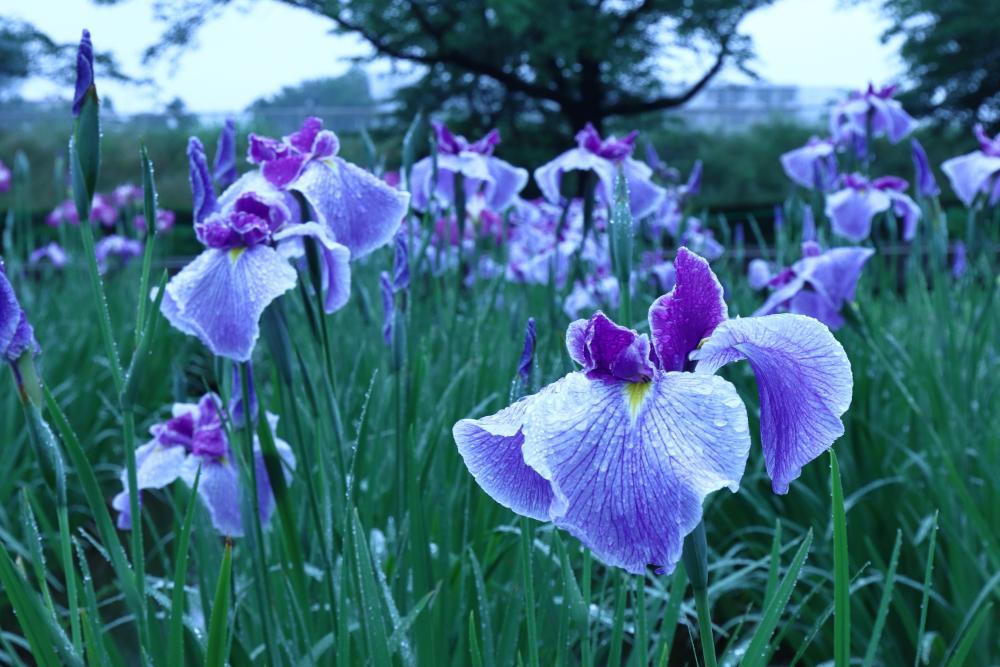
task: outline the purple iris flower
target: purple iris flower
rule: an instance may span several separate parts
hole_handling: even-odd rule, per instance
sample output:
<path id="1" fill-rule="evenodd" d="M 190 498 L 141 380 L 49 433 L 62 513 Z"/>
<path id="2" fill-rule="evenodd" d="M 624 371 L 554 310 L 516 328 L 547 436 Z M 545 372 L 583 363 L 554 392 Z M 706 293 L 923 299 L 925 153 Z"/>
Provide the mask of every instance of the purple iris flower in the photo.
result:
<path id="1" fill-rule="evenodd" d="M 57 242 L 51 242 L 43 246 L 36 249 L 29 255 L 29 264 L 32 266 L 37 266 L 47 261 L 52 266 L 57 269 L 63 268 L 68 262 L 68 256 L 62 247 Z"/>
<path id="2" fill-rule="evenodd" d="M 511 205 L 528 180 L 528 172 L 492 155 L 500 140 L 499 132 L 495 129 L 476 141 L 471 143 L 464 137 L 453 134 L 444 123 L 434 121 L 433 126 L 437 138 L 436 175 L 438 180 L 434 183 L 434 158 L 430 156 L 423 158 L 413 165 L 411 175 L 412 206 L 417 210 L 424 211 L 436 197 L 447 203 L 454 203 L 454 185 L 456 174 L 463 174 L 467 199 L 478 193 L 482 193 L 489 208 L 501 212 Z"/>
<path id="3" fill-rule="evenodd" d="M 156 232 L 161 233 L 169 232 L 174 226 L 176 222 L 176 215 L 173 211 L 162 209 L 157 209 L 155 217 L 155 228 Z M 141 232 L 146 233 L 146 223 L 144 215 L 141 214 L 134 217 L 133 222 L 133 226 Z"/>
<path id="4" fill-rule="evenodd" d="M 642 254 L 638 271 L 640 279 L 649 281 L 660 293 L 665 293 L 674 288 L 676 281 L 676 272 L 673 261 L 666 258 L 662 250 L 658 249 L 651 251 L 647 251 Z"/>
<path id="5" fill-rule="evenodd" d="M 649 311 L 650 336 L 614 324 L 602 312 L 571 324 L 567 332 L 568 353 L 582 368 L 490 417 L 460 420 L 452 430 L 459 452 L 473 477 L 494 500 L 520 514 L 552 523 L 577 537 L 607 564 L 642 574 L 650 563 L 671 572 L 680 558 L 684 539 L 701 520 L 704 497 L 723 487 L 737 491 L 751 446 L 746 408 L 734 386 L 714 373 L 725 364 L 746 359 L 756 376 L 760 396 L 761 436 L 766 466 L 776 493 L 784 493 L 805 465 L 831 446 L 844 430 L 840 417 L 850 404 L 853 385 L 849 360 L 827 328 L 814 319 L 790 314 L 729 320 L 721 286 L 705 260 L 682 247 L 676 258 L 677 287 L 654 302 Z"/>
<path id="6" fill-rule="evenodd" d="M 975 125 L 974 132 L 981 149 L 950 159 L 941 164 L 941 168 L 948 178 L 955 192 L 967 207 L 971 206 L 978 193 L 989 192 L 989 206 L 995 206 L 1000 200 L 1000 162 L 1000 133 L 991 139 L 985 132 L 981 125 Z"/>
<path id="7" fill-rule="evenodd" d="M 312 117 L 305 120 L 300 130 L 279 140 L 250 134 L 249 162 L 260 165 L 259 177 L 255 174 L 245 175 L 231 188 L 239 188 L 240 183 L 256 183 L 262 180 L 277 189 L 298 192 L 309 206 L 303 216 L 324 226 L 332 239 L 349 249 L 351 259 L 358 259 L 387 244 L 393 237 L 407 211 L 410 195 L 387 184 L 370 173 L 338 157 L 339 142 L 334 132 L 322 129 L 322 120 Z"/>
<path id="8" fill-rule="evenodd" d="M 885 135 L 891 143 L 897 143 L 907 136 L 916 126 L 916 122 L 893 97 L 896 91 L 896 86 L 892 85 L 877 89 L 871 83 L 866 90 L 853 92 L 835 107 L 831 116 L 831 134 L 838 143 L 850 145 L 859 138 L 864 141 L 870 128 L 871 138 Z"/>
<path id="9" fill-rule="evenodd" d="M 564 312 L 571 318 L 575 318 L 584 312 L 592 312 L 596 309 L 603 308 L 614 309 L 618 307 L 620 300 L 620 288 L 617 278 L 611 274 L 608 268 L 601 267 L 596 271 L 586 276 L 584 280 L 575 282 L 571 291 L 564 300 L 563 307 Z"/>
<path id="10" fill-rule="evenodd" d="M 92 91 L 95 96 L 97 91 L 94 87 L 94 53 L 89 30 L 83 29 L 81 39 L 77 52 L 75 88 L 72 109 L 72 115 L 77 118 L 82 108 L 87 95 Z"/>
<path id="11" fill-rule="evenodd" d="M 111 235 L 99 240 L 95 246 L 95 256 L 101 273 L 106 272 L 110 265 L 111 258 L 115 258 L 123 265 L 133 258 L 143 255 L 143 242 L 118 235 Z"/>
<path id="12" fill-rule="evenodd" d="M 748 283 L 753 290 L 758 291 L 765 288 L 773 278 L 771 264 L 765 260 L 760 258 L 756 258 L 751 260 L 748 266 L 747 275 Z"/>
<path id="13" fill-rule="evenodd" d="M 409 286 L 410 282 L 409 253 L 408 231 L 402 226 L 396 234 L 394 244 L 393 273 L 392 285 L 394 291 L 406 290 Z"/>
<path id="14" fill-rule="evenodd" d="M 858 242 L 868 237 L 871 231 L 871 223 L 874 216 L 890 209 L 902 221 L 903 240 L 910 241 L 915 236 L 917 223 L 922 215 L 918 205 L 904 193 L 908 186 L 906 180 L 892 176 L 883 176 L 869 182 L 864 176 L 855 173 L 842 176 L 842 189 L 826 195 L 825 213 L 831 219 L 833 230 L 838 234 L 854 242 Z"/>
<path id="15" fill-rule="evenodd" d="M 813 240 L 802 243 L 802 258 L 792 265 L 772 275 L 768 266 L 767 272 L 751 263 L 750 283 L 754 289 L 761 289 L 766 286 L 773 290 L 764 304 L 755 312 L 755 316 L 769 315 L 776 312 L 787 312 L 810 316 L 822 322 L 833 330 L 843 326 L 844 320 L 840 313 L 846 303 L 853 300 L 857 284 L 865 264 L 874 253 L 873 249 L 858 247 L 839 247 L 824 251 Z"/>
<path id="16" fill-rule="evenodd" d="M 216 200 L 201 144 L 196 138 L 191 138 L 188 153 L 191 163 L 191 179 L 195 204 L 195 230 L 198 240 L 207 248 L 168 283 L 162 306 L 163 313 L 175 328 L 199 338 L 217 355 L 240 361 L 248 361 L 259 335 L 259 320 L 265 308 L 276 298 L 296 285 L 297 275 L 288 260 L 302 255 L 302 238 L 308 236 L 317 240 L 323 259 L 325 311 L 333 312 L 346 304 L 350 294 L 350 252 L 347 247 L 333 240 L 327 227 L 315 222 L 298 223 L 298 206 L 292 194 L 276 188 L 257 172 L 245 174 Z"/>
<path id="17" fill-rule="evenodd" d="M 111 199 L 114 206 L 121 207 L 127 207 L 142 201 L 143 197 L 143 193 L 142 189 L 135 185 L 130 183 L 127 183 L 116 186 L 112 192 Z"/>
<path id="18" fill-rule="evenodd" d="M 99 223 L 106 228 L 113 228 L 117 222 L 118 218 L 118 211 L 111 198 L 103 194 L 98 193 L 93 196 L 91 211 L 91 220 Z"/>
<path id="19" fill-rule="evenodd" d="M 236 128 L 233 119 L 227 118 L 220 133 L 215 152 L 212 175 L 216 186 L 221 190 L 228 188 L 237 178 L 236 153 Z"/>
<path id="20" fill-rule="evenodd" d="M 0 161 L 0 193 L 5 193 L 10 191 L 12 182 L 12 172 L 1 159 Z"/>
<path id="21" fill-rule="evenodd" d="M 557 286 L 563 285 L 568 277 L 573 257 L 579 248 L 582 237 L 582 201 L 572 201 L 563 221 L 562 216 L 562 207 L 541 200 L 536 202 L 515 202 L 511 217 L 512 228 L 508 246 L 508 265 L 506 269 L 506 279 L 511 282 L 538 284 L 548 284 L 551 278 Z"/>
<path id="22" fill-rule="evenodd" d="M 681 238 L 681 243 L 697 254 L 711 262 L 721 257 L 725 251 L 724 246 L 715 239 L 713 232 L 702 224 L 699 218 L 689 217 L 686 224 L 686 229 Z"/>
<path id="23" fill-rule="evenodd" d="M 151 427 L 152 440 L 136 449 L 137 485 L 139 492 L 149 489 L 161 489 L 179 479 L 191 487 L 200 468 L 198 494 L 209 513 L 213 525 L 220 534 L 235 537 L 243 536 L 243 526 L 240 508 L 240 475 L 219 411 L 220 400 L 215 394 L 207 394 L 196 404 L 179 403 L 173 406 L 171 419 Z M 266 523 L 274 511 L 275 501 L 259 442 L 254 435 L 254 461 L 261 522 Z M 124 490 L 113 498 L 112 507 L 119 512 L 117 523 L 120 529 L 132 529 L 127 476 L 123 469 L 121 479 Z M 279 438 L 275 438 L 275 444 L 286 472 L 286 480 L 291 481 L 290 472 L 295 468 L 295 457 L 289 445 Z M 273 433 L 277 429 L 278 416 L 266 413 Z"/>
<path id="24" fill-rule="evenodd" d="M 774 215 L 773 222 L 775 230 L 776 231 L 780 230 L 784 227 L 785 223 L 784 207 L 780 204 L 774 205 Z"/>
<path id="25" fill-rule="evenodd" d="M 701 160 L 696 160 L 689 175 L 687 182 L 681 187 L 682 198 L 691 197 L 695 196 L 700 193 L 702 181 L 703 168 L 703 164 Z"/>
<path id="26" fill-rule="evenodd" d="M 535 318 L 529 317 L 526 326 L 522 354 L 519 361 L 517 371 L 522 381 L 525 385 L 529 382 L 533 366 L 534 355 L 537 336 Z"/>
<path id="27" fill-rule="evenodd" d="M 916 192 L 919 197 L 931 198 L 936 197 L 940 194 L 940 189 L 937 183 L 926 153 L 923 147 L 917 139 L 911 140 L 911 154 L 915 170 L 915 184 Z"/>
<path id="28" fill-rule="evenodd" d="M 589 123 L 576 135 L 577 147 L 569 150 L 534 171 L 534 178 L 546 199 L 557 205 L 561 200 L 560 185 L 564 172 L 577 170 L 594 172 L 598 180 L 595 190 L 596 199 L 605 206 L 609 206 L 613 200 L 615 176 L 619 167 L 623 170 L 628 185 L 631 214 L 638 219 L 658 210 L 667 192 L 651 181 L 652 171 L 649 166 L 631 157 L 638 132 L 633 131 L 620 140 L 612 136 L 602 140 L 594 127 Z"/>
<path id="29" fill-rule="evenodd" d="M 64 224 L 70 224 L 75 225 L 79 224 L 79 220 L 73 200 L 65 200 L 55 207 L 46 217 L 46 224 L 52 227 L 58 227 Z"/>
<path id="30" fill-rule="evenodd" d="M 39 347 L 26 314 L 20 305 L 13 288 L 7 277 L 4 262 L 0 257 L 0 356 L 13 366 L 24 353 L 38 354 Z"/>
<path id="31" fill-rule="evenodd" d="M 812 136 L 805 145 L 782 154 L 780 160 L 783 170 L 789 179 L 805 188 L 827 191 L 835 184 L 838 173 L 838 168 L 834 142 L 829 139 L 822 139 Z"/>

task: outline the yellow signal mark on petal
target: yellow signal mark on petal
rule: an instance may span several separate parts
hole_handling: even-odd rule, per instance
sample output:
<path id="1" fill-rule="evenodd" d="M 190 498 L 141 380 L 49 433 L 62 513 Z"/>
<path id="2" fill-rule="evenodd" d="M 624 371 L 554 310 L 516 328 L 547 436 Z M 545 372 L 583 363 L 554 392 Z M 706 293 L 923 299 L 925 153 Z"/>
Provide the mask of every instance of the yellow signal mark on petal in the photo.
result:
<path id="1" fill-rule="evenodd" d="M 246 250 L 246 247 L 235 247 L 231 249 L 230 248 L 229 253 L 230 259 L 232 263 L 235 263 Z"/>
<path id="2" fill-rule="evenodd" d="M 640 406 L 652 388 L 652 384 L 649 380 L 642 382 L 631 382 L 625 384 L 625 392 L 628 403 L 630 418 L 635 422 Z"/>

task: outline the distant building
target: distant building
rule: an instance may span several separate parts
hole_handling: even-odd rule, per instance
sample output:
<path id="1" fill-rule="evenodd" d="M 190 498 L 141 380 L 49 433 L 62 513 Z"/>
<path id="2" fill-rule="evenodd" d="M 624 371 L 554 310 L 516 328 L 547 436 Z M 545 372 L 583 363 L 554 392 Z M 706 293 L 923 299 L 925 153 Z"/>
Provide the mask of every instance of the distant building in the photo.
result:
<path id="1" fill-rule="evenodd" d="M 848 93 L 845 89 L 829 87 L 782 85 L 763 83 L 744 84 L 720 83 L 707 87 L 684 106 L 670 111 L 670 115 L 681 119 L 690 127 L 703 130 L 722 131 L 742 131 L 759 124 L 778 120 L 806 125 L 825 126 L 832 106 Z"/>

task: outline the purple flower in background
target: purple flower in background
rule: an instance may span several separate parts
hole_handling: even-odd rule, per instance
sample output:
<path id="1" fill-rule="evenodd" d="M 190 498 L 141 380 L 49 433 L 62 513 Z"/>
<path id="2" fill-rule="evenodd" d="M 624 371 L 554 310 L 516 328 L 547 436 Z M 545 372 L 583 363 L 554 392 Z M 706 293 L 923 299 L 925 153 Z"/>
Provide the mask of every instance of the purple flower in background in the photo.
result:
<path id="1" fill-rule="evenodd" d="M 838 169 L 834 142 L 829 139 L 822 139 L 812 136 L 805 145 L 782 154 L 780 160 L 783 170 L 789 179 L 805 188 L 826 191 L 832 188 L 836 181 Z"/>
<path id="2" fill-rule="evenodd" d="M 620 296 L 620 288 L 617 278 L 610 274 L 609 269 L 603 268 L 586 276 L 584 280 L 575 282 L 571 291 L 564 300 L 563 307 L 564 312 L 571 318 L 575 318 L 584 312 L 591 312 L 599 308 L 613 309 L 618 307 Z"/>
<path id="3" fill-rule="evenodd" d="M 773 222 L 775 230 L 776 231 L 780 230 L 784 227 L 785 223 L 784 207 L 780 204 L 774 205 L 774 213 Z"/>
<path id="4" fill-rule="evenodd" d="M 701 160 L 696 160 L 689 175 L 687 182 L 682 186 L 681 191 L 682 198 L 693 197 L 700 193 L 702 181 L 703 168 L 703 164 Z"/>
<path id="5" fill-rule="evenodd" d="M 524 338 L 524 344 L 517 371 L 523 383 L 527 385 L 531 376 L 533 365 L 536 340 L 536 325 L 534 317 L 529 317 L 526 326 Z"/>
<path id="6" fill-rule="evenodd" d="M 701 520 L 704 497 L 723 487 L 737 491 L 751 446 L 746 408 L 733 385 L 714 374 L 722 365 L 744 359 L 750 362 L 760 392 L 761 436 L 766 466 L 776 492 L 784 494 L 803 466 L 826 450 L 844 432 L 840 417 L 850 405 L 852 386 L 851 367 L 840 345 L 819 321 L 791 314 L 729 320 L 721 286 L 706 261 L 682 247 L 676 258 L 677 286 L 654 302 L 649 311 L 650 336 L 617 325 L 599 312 L 588 320 L 573 321 L 567 332 L 568 353 L 582 368 L 492 416 L 460 420 L 452 430 L 460 454 L 475 480 L 494 500 L 522 515 L 553 523 L 577 537 L 605 563 L 642 574 L 650 563 L 669 573 L 680 558 L 684 538 Z"/>
<path id="7" fill-rule="evenodd" d="M 765 284 L 773 290 L 766 302 L 755 312 L 755 316 L 768 315 L 777 312 L 790 312 L 813 317 L 833 329 L 841 327 L 845 321 L 840 313 L 846 303 L 853 300 L 857 284 L 865 264 L 874 253 L 873 249 L 857 247 L 837 247 L 824 252 L 815 242 L 807 241 L 802 244 L 803 257 L 791 266 L 768 278 Z M 751 286 L 755 289 L 762 289 L 754 285 L 764 276 L 762 270 L 758 276 L 750 276 Z"/>
<path id="8" fill-rule="evenodd" d="M 890 210 L 902 221 L 903 240 L 910 241 L 915 236 L 917 223 L 922 215 L 918 205 L 904 192 L 908 186 L 906 180 L 892 176 L 884 176 L 871 181 L 859 174 L 847 174 L 842 177 L 842 189 L 827 195 L 826 199 L 825 214 L 830 218 L 834 232 L 854 242 L 858 242 L 870 236 L 872 219 L 875 215 Z"/>
<path id="9" fill-rule="evenodd" d="M 174 227 L 176 220 L 176 215 L 173 211 L 161 209 L 157 209 L 155 219 L 155 231 L 161 233 L 169 232 Z M 144 233 L 147 231 L 146 226 L 145 216 L 141 214 L 133 217 L 133 226 L 139 231 Z"/>
<path id="10" fill-rule="evenodd" d="M 401 227 L 396 234 L 394 244 L 393 273 L 393 291 L 400 291 L 408 288 L 410 283 L 409 252 L 409 248 L 408 233 L 406 229 Z"/>
<path id="11" fill-rule="evenodd" d="M 965 272 L 967 268 L 967 250 L 965 244 L 961 241 L 957 241 L 953 247 L 953 254 L 951 266 L 951 273 L 954 278 L 960 278 Z"/>
<path id="12" fill-rule="evenodd" d="M 111 198 L 105 195 L 99 193 L 94 195 L 92 202 L 91 213 L 91 220 L 97 222 L 106 228 L 113 228 L 117 222 L 118 218 L 118 211 Z"/>
<path id="13" fill-rule="evenodd" d="M 195 234 L 206 249 L 167 283 L 162 312 L 176 329 L 197 337 L 217 355 L 240 361 L 248 361 L 259 335 L 259 320 L 265 308 L 276 298 L 296 285 L 297 275 L 288 260 L 301 256 L 303 236 L 317 240 L 323 260 L 324 309 L 331 313 L 346 304 L 350 294 L 350 250 L 332 239 L 327 228 L 315 222 L 299 223 L 298 205 L 291 194 L 276 188 L 255 172 L 243 176 L 216 200 L 200 141 L 192 137 L 188 151 L 196 213 Z"/>
<path id="14" fill-rule="evenodd" d="M 454 184 L 457 173 L 462 175 L 467 199 L 480 192 L 484 195 L 486 204 L 490 209 L 501 211 L 509 207 L 527 183 L 529 172 L 493 156 L 494 149 L 500 142 L 499 132 L 495 129 L 480 139 L 471 143 L 464 137 L 452 134 L 444 123 L 434 122 L 433 127 L 437 138 L 436 175 L 437 181 L 433 181 L 435 168 L 434 157 L 428 156 L 414 164 L 410 176 L 413 208 L 424 211 L 436 197 L 450 204 L 454 204 Z"/>
<path id="15" fill-rule="evenodd" d="M 973 129 L 981 149 L 945 161 L 941 166 L 942 171 L 946 174 L 955 192 L 968 208 L 980 192 L 989 192 L 989 206 L 995 206 L 1000 200 L 1000 178 L 996 178 L 1000 171 L 1000 134 L 991 139 L 980 124 Z"/>
<path id="16" fill-rule="evenodd" d="M 940 189 L 937 184 L 933 171 L 931 167 L 925 150 L 917 139 L 911 140 L 911 155 L 915 170 L 915 186 L 917 196 L 921 197 L 930 198 L 937 197 L 940 193 Z"/>
<path id="17" fill-rule="evenodd" d="M 759 258 L 752 259 L 748 266 L 747 275 L 748 283 L 753 290 L 758 291 L 766 287 L 773 278 L 772 269 L 770 263 L 763 259 Z"/>
<path id="18" fill-rule="evenodd" d="M 907 136 L 916 126 L 916 122 L 893 97 L 897 86 L 887 86 L 877 89 L 870 83 L 866 90 L 853 92 L 835 107 L 831 116 L 831 134 L 838 143 L 852 145 L 855 140 L 885 136 L 892 143 L 897 143 Z M 871 137 L 867 137 L 870 129 Z"/>
<path id="19" fill-rule="evenodd" d="M 118 235 L 111 235 L 99 240 L 95 246 L 95 256 L 101 273 L 106 272 L 110 265 L 109 260 L 114 257 L 123 265 L 128 263 L 131 259 L 142 255 L 144 246 L 142 242 Z"/>
<path id="20" fill-rule="evenodd" d="M 242 176 L 232 187 L 241 190 L 262 180 L 276 188 L 299 193 L 308 205 L 303 217 L 317 222 L 327 229 L 330 238 L 349 249 L 351 259 L 358 259 L 387 244 L 393 237 L 407 212 L 410 195 L 390 186 L 370 173 L 338 157 L 339 142 L 333 133 L 323 129 L 319 118 L 307 118 L 299 131 L 280 140 L 250 135 L 249 161 L 260 166 L 259 175 L 254 173 Z"/>
<path id="21" fill-rule="evenodd" d="M 558 204 L 562 199 L 560 187 L 564 172 L 577 170 L 594 172 L 598 180 L 595 190 L 595 196 L 602 205 L 609 206 L 613 200 L 615 176 L 618 168 L 622 169 L 628 184 L 630 209 L 634 218 L 641 218 L 658 210 L 667 192 L 651 181 L 652 171 L 646 164 L 631 158 L 637 131 L 632 132 L 622 139 L 618 139 L 613 136 L 603 140 L 590 123 L 576 135 L 577 147 L 569 150 L 534 171 L 535 180 L 546 199 L 553 204 Z"/>
<path id="22" fill-rule="evenodd" d="M 0 356 L 12 365 L 16 363 L 21 356 L 27 353 L 38 354 L 39 347 L 26 314 L 20 305 L 13 288 L 8 279 L 2 258 L 0 258 Z"/>
<path id="23" fill-rule="evenodd" d="M 220 133 L 215 152 L 212 175 L 216 186 L 221 190 L 225 190 L 237 179 L 236 154 L 236 128 L 233 119 L 227 118 Z"/>
<path id="24" fill-rule="evenodd" d="M 639 279 L 651 280 L 654 287 L 662 293 L 666 293 L 674 287 L 676 279 L 676 272 L 673 261 L 665 258 L 662 250 L 658 249 L 653 251 L 646 251 L 642 255 L 638 271 Z"/>
<path id="25" fill-rule="evenodd" d="M 5 193 L 10 191 L 12 182 L 12 172 L 1 159 L 0 161 L 0 193 Z"/>
<path id="26" fill-rule="evenodd" d="M 179 479 L 191 487 L 200 468 L 198 494 L 209 513 L 213 525 L 220 534 L 236 537 L 244 535 L 240 507 L 240 481 L 238 469 L 219 412 L 220 400 L 215 394 L 207 394 L 196 404 L 179 403 L 174 405 L 170 419 L 151 428 L 152 440 L 136 449 L 137 487 L 138 491 L 163 488 Z M 254 435 L 254 461 L 261 522 L 267 523 L 275 506 L 273 493 L 258 440 Z M 121 476 L 123 491 L 114 497 L 111 504 L 119 513 L 117 524 L 122 529 L 132 528 L 127 476 L 123 469 Z M 289 445 L 279 438 L 275 438 L 275 444 L 285 469 L 286 479 L 290 482 L 296 459 Z M 278 417 L 270 413 L 266 413 L 272 432 L 276 430 Z"/>
<path id="27" fill-rule="evenodd" d="M 64 224 L 71 224 L 75 225 L 79 224 L 79 220 L 75 205 L 72 200 L 66 200 L 54 208 L 46 217 L 46 224 L 53 227 L 58 227 Z"/>
<path id="28" fill-rule="evenodd" d="M 32 266 L 37 266 L 45 262 L 47 262 L 56 269 L 62 269 L 68 262 L 68 256 L 61 246 L 55 242 L 51 242 L 46 245 L 36 249 L 29 255 L 29 264 Z"/>
<path id="29" fill-rule="evenodd" d="M 715 261 L 724 254 L 725 248 L 714 237 L 714 233 L 702 224 L 699 218 L 689 217 L 687 221 L 685 233 L 681 235 L 681 243 L 692 251 L 710 261 Z"/>
<path id="30" fill-rule="evenodd" d="M 94 82 L 94 53 L 89 30 L 83 29 L 77 53 L 75 89 L 71 115 L 78 117 L 88 94 L 96 95 L 96 90 Z"/>
<path id="31" fill-rule="evenodd" d="M 130 183 L 118 185 L 112 192 L 111 201 L 115 207 L 127 207 L 140 202 L 143 200 L 143 192 L 141 188 Z"/>

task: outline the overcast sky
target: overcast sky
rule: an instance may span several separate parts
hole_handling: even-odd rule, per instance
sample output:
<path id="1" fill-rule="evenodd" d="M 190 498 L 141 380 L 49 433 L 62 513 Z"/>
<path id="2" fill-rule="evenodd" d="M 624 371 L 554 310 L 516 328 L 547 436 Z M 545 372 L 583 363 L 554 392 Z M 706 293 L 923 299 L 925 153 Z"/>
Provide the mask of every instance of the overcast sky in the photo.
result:
<path id="1" fill-rule="evenodd" d="M 93 5 L 89 0 L 0 0 L 0 14 L 28 20 L 59 42 L 77 41 L 81 27 L 90 27 L 97 50 L 113 52 L 124 72 L 156 80 L 153 87 L 122 86 L 106 82 L 101 85 L 102 94 L 111 98 L 119 112 L 156 111 L 178 96 L 193 110 L 201 112 L 239 111 L 257 98 L 306 79 L 339 74 L 348 69 L 350 57 L 369 52 L 358 38 L 331 34 L 332 22 L 322 17 L 269 0 L 238 0 L 202 29 L 195 44 L 173 65 L 165 61 L 146 69 L 140 55 L 163 31 L 146 0 L 129 0 L 110 7 Z M 858 88 L 870 80 L 880 83 L 898 80 L 902 70 L 895 45 L 881 45 L 879 37 L 886 24 L 872 3 L 844 6 L 843 0 L 776 0 L 773 5 L 750 15 L 741 28 L 754 39 L 758 56 L 753 68 L 766 80 L 774 83 Z M 63 94 L 67 92 L 49 82 L 32 80 L 21 91 L 29 99 Z M 725 73 L 725 77 L 738 81 L 739 73 Z"/>

